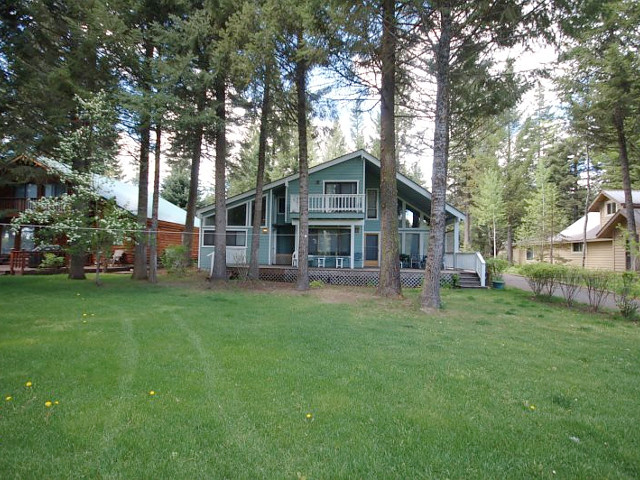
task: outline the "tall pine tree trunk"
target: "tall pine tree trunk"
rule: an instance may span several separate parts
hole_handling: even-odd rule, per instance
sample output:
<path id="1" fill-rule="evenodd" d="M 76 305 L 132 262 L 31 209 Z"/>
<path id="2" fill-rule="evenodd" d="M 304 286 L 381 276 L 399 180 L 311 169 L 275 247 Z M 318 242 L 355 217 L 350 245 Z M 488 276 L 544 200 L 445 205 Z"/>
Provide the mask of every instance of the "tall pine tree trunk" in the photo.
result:
<path id="1" fill-rule="evenodd" d="M 295 81 L 297 93 L 297 122 L 299 157 L 299 218 L 298 241 L 298 269 L 297 290 L 309 290 L 308 253 L 309 212 L 308 207 L 308 159 L 307 136 L 307 109 L 306 88 L 307 62 L 305 57 L 303 31 L 299 30 L 297 36 L 297 45 L 298 57 L 295 68 Z"/>
<path id="2" fill-rule="evenodd" d="M 147 263 L 147 246 L 148 240 L 147 235 L 148 231 L 147 226 L 148 212 L 149 163 L 150 141 L 150 125 L 151 121 L 150 114 L 146 111 L 142 111 L 140 117 L 140 123 L 139 128 L 141 145 L 140 143 L 139 165 L 137 221 L 140 231 L 135 248 L 134 267 L 132 277 L 134 279 L 142 280 L 148 278 Z M 150 89 L 147 81 L 148 67 L 153 57 L 154 47 L 148 39 L 145 43 L 144 63 L 145 62 L 143 74 L 146 77 L 142 79 L 143 90 L 145 95 L 150 95 Z"/>
<path id="3" fill-rule="evenodd" d="M 449 100 L 450 78 L 450 54 L 452 27 L 451 11 L 446 7 L 442 7 L 439 13 L 440 17 L 440 36 L 436 49 L 436 79 L 437 85 L 434 136 L 434 151 L 432 177 L 431 221 L 429 236 L 429 246 L 423 287 L 421 297 L 421 307 L 427 311 L 441 308 L 440 287 L 440 277 L 444 252 L 446 186 L 449 138 L 450 104 Z"/>
<path id="4" fill-rule="evenodd" d="M 624 121 L 624 114 L 620 106 L 615 106 L 613 114 L 613 121 L 616 132 L 621 170 L 623 187 L 625 199 L 625 213 L 627 218 L 628 246 L 628 261 L 626 266 L 628 270 L 639 270 L 636 252 L 638 244 L 638 237 L 635 220 L 629 164 L 627 142 Z"/>
<path id="5" fill-rule="evenodd" d="M 259 132 L 258 153 L 258 159 L 256 185 L 256 194 L 254 204 L 252 224 L 252 232 L 251 255 L 249 270 L 249 279 L 259 280 L 259 255 L 262 213 L 264 208 L 263 199 L 264 171 L 265 171 L 268 125 L 271 108 L 271 81 L 270 83 L 271 72 L 269 67 L 267 67 L 265 73 L 264 85 Z"/>
<path id="6" fill-rule="evenodd" d="M 185 227 L 183 235 L 182 243 L 185 248 L 185 264 L 190 266 L 192 259 L 192 253 L 194 237 L 194 226 L 195 216 L 198 198 L 199 172 L 201 160 L 202 144 L 204 129 L 202 124 L 199 120 L 194 130 L 191 160 L 190 182 L 188 199 L 186 211 L 186 216 Z M 201 114 L 205 107 L 206 97 L 206 92 L 204 89 L 200 93 L 197 100 L 197 115 Z"/>
<path id="7" fill-rule="evenodd" d="M 152 211 L 150 255 L 149 281 L 152 283 L 157 283 L 158 246 L 158 226 L 159 204 L 160 178 L 161 143 L 162 130 L 158 121 L 155 128 L 156 138 L 154 154 L 154 177 L 153 186 Z"/>
<path id="8" fill-rule="evenodd" d="M 226 84 L 224 76 L 220 76 L 216 81 L 215 89 L 216 91 L 216 120 L 217 124 L 216 137 L 215 180 L 215 246 L 213 278 L 219 280 L 227 280 L 226 265 L 226 229 L 227 225 L 226 216 L 226 152 L 227 148 L 226 141 Z"/>
<path id="9" fill-rule="evenodd" d="M 393 297 L 401 295 L 398 232 L 397 205 L 397 191 L 395 141 L 395 80 L 397 33 L 394 0 L 384 0 L 382 5 L 383 25 L 381 52 L 381 74 L 380 160 L 381 165 L 380 180 L 381 224 L 381 262 L 377 294 L 382 296 Z"/>

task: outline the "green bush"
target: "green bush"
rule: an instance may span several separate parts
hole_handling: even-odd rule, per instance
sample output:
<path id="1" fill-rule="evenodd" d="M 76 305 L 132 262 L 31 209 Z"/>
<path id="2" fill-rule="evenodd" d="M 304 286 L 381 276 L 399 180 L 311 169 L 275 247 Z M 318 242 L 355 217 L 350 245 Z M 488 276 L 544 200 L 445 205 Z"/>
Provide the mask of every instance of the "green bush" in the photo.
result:
<path id="1" fill-rule="evenodd" d="M 638 305 L 637 300 L 640 295 L 638 279 L 638 275 L 634 272 L 624 272 L 616 277 L 614 289 L 615 302 L 622 316 L 628 319 L 633 319 L 637 317 Z"/>
<path id="2" fill-rule="evenodd" d="M 489 276 L 489 281 L 502 281 L 502 275 L 509 266 L 509 261 L 499 258 L 489 258 L 485 259 L 487 272 Z"/>
<path id="3" fill-rule="evenodd" d="M 41 262 L 39 266 L 41 268 L 60 268 L 64 266 L 65 262 L 65 258 L 57 255 L 53 253 L 44 253 L 44 257 Z"/>
<path id="4" fill-rule="evenodd" d="M 559 281 L 559 285 L 565 300 L 567 306 L 571 307 L 574 303 L 575 297 L 582 283 L 583 273 L 583 269 L 578 267 L 569 266 L 565 266 L 560 273 Z"/>
<path id="5" fill-rule="evenodd" d="M 558 265 L 554 265 L 542 262 L 526 264 L 520 267 L 520 273 L 525 277 L 535 296 L 539 296 L 543 294 L 549 296 L 553 295 L 556 287 L 562 277 L 565 267 Z"/>
<path id="6" fill-rule="evenodd" d="M 613 281 L 615 277 L 611 272 L 591 270 L 583 270 L 582 280 L 587 290 L 590 307 L 592 311 L 597 312 L 603 300 L 607 298 L 610 292 L 609 289 L 614 285 Z"/>
<path id="7" fill-rule="evenodd" d="M 186 259 L 186 247 L 179 245 L 175 245 L 169 246 L 163 251 L 161 258 L 162 265 L 166 268 L 167 272 L 171 274 L 184 275 L 188 266 L 188 263 Z"/>

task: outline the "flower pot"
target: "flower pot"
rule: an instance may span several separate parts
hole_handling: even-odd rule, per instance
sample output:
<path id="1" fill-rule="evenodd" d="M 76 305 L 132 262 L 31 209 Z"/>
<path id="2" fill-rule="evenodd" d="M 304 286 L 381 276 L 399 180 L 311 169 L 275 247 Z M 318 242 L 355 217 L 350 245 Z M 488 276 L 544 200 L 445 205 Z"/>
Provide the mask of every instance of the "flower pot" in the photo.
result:
<path id="1" fill-rule="evenodd" d="M 504 290 L 505 283 L 504 280 L 493 280 L 492 283 L 492 287 L 493 289 Z"/>

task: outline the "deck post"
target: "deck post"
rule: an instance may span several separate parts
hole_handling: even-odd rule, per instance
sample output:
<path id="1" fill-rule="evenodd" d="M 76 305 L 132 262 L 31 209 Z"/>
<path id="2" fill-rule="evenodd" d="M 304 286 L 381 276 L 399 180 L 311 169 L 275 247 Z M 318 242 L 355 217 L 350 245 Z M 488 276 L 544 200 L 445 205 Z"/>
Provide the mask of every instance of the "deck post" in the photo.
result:
<path id="1" fill-rule="evenodd" d="M 457 253 L 459 252 L 460 246 L 459 238 L 460 230 L 460 219 L 456 217 L 454 224 L 454 234 L 453 257 L 453 262 L 454 268 L 457 268 Z"/>
<path id="2" fill-rule="evenodd" d="M 354 260 L 355 234 L 355 226 L 353 223 L 350 228 L 350 234 L 351 232 L 350 241 L 350 268 L 354 270 Z"/>

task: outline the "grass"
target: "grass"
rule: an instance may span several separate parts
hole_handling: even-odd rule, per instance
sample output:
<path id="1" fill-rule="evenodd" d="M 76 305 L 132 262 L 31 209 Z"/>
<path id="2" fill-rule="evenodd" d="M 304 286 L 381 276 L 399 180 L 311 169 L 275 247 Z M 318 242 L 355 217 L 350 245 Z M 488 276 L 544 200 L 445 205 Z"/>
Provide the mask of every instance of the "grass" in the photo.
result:
<path id="1" fill-rule="evenodd" d="M 406 292 L 407 302 L 373 299 L 366 290 L 353 290 L 353 300 L 342 290 L 320 288 L 303 295 L 283 289 L 252 291 L 230 288 L 208 290 L 198 282 L 183 281 L 152 286 L 119 276 L 106 276 L 104 288 L 63 277 L 0 277 L 0 477 L 5 478 L 438 478 L 640 478 L 640 408 L 640 333 L 637 325 L 603 315 L 592 315 L 531 301 L 525 292 L 444 291 L 445 311 L 427 317 L 415 307 L 417 292 Z M 45 401 L 60 402 L 47 408 Z"/>

